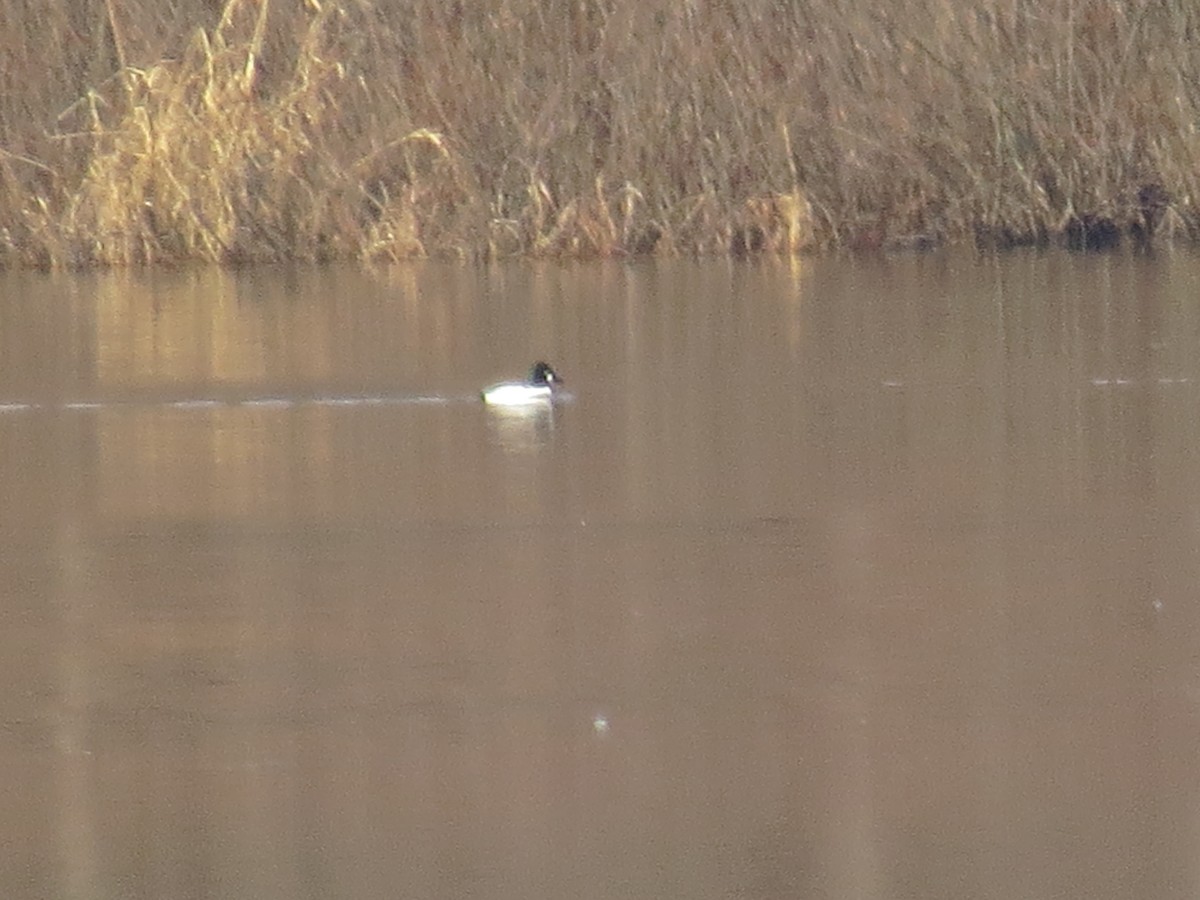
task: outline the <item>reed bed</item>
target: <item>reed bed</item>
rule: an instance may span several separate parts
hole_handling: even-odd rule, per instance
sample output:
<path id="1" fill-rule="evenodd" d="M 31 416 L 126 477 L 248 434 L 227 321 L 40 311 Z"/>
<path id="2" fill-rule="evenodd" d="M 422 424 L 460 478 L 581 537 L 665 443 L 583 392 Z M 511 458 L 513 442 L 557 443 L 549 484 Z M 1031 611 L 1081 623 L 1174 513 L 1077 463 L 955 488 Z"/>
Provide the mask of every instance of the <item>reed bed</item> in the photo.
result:
<path id="1" fill-rule="evenodd" d="M 898 0 L 890 5 L 858 0 L 503 0 L 475 5 L 457 0 L 227 0 L 214 4 L 164 4 L 155 0 L 0 1 L 0 265 L 76 266 L 206 261 L 603 256 L 651 253 L 791 253 L 832 248 L 923 247 L 964 240 L 999 247 L 1060 241 L 1084 249 L 1200 235 L 1195 199 L 1200 166 L 1200 7 L 1177 0 L 978 0 Z"/>

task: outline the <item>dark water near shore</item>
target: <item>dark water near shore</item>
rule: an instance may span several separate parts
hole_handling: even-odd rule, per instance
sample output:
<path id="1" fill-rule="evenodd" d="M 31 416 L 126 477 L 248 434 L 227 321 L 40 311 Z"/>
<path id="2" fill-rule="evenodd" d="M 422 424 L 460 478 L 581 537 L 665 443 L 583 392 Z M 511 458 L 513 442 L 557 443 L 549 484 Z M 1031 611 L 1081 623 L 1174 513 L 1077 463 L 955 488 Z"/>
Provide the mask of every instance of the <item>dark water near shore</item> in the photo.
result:
<path id="1" fill-rule="evenodd" d="M 1193 258 L 1022 256 L 734 263 L 218 272 L 4 277 L 0 311 L 0 880 L 5 897 L 971 898 L 1196 896 L 1200 728 L 1200 263 Z M 553 409 L 506 415 L 477 402 L 480 385 L 520 373 L 538 356 L 554 362 L 572 395 Z"/>

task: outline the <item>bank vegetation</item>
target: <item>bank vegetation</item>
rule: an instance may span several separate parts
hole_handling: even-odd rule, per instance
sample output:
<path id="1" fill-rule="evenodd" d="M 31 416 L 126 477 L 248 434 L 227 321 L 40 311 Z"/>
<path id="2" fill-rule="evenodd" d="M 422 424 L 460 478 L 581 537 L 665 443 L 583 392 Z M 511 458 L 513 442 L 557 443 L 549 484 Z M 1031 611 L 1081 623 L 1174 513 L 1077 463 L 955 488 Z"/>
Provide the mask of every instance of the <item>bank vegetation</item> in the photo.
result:
<path id="1" fill-rule="evenodd" d="M 792 253 L 833 248 L 916 248 L 963 240 L 998 247 L 1058 242 L 1089 248 L 1195 238 L 1200 150 L 1200 6 L 1180 0 L 895 0 L 490 0 L 225 0 L 191 3 L 150 0 L 0 0 L 0 266 L 119 265 L 188 260 L 214 261 L 615 256 L 650 253 Z"/>

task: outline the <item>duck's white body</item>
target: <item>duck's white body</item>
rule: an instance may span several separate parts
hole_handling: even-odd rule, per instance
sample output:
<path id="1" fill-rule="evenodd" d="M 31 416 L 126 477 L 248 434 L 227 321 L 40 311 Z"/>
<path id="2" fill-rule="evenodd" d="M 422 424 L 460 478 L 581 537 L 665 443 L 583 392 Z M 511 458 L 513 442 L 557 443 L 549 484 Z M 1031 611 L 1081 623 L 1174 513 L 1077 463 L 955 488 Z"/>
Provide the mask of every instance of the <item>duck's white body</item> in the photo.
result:
<path id="1" fill-rule="evenodd" d="M 553 396 L 553 389 L 548 385 L 535 385 L 518 382 L 508 382 L 492 385 L 483 390 L 482 396 L 485 403 L 491 405 L 516 406 L 534 404 L 542 404 L 550 402 Z"/>
<path id="2" fill-rule="evenodd" d="M 561 380 L 550 366 L 544 362 L 539 361 L 532 366 L 528 380 L 523 382 L 503 382 L 489 386 L 482 391 L 482 399 L 487 405 L 502 406 L 524 406 L 550 403 Z"/>

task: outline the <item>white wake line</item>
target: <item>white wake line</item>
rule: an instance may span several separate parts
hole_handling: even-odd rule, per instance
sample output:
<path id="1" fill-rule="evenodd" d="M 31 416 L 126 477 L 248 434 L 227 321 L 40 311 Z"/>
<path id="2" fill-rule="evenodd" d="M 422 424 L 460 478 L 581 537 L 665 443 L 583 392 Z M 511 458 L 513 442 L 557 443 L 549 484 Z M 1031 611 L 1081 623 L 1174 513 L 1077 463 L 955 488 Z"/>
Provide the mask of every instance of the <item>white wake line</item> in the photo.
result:
<path id="1" fill-rule="evenodd" d="M 39 411 L 89 412 L 111 410 L 167 409 L 184 410 L 259 409 L 296 409 L 308 407 L 373 407 L 427 405 L 444 405 L 467 402 L 480 402 L 476 395 L 453 397 L 429 395 L 318 395 L 298 398 L 275 396 L 223 399 L 217 398 L 189 398 L 156 401 L 151 400 L 68 401 L 60 403 L 25 401 L 0 401 L 0 414 Z"/>
<path id="2" fill-rule="evenodd" d="M 1192 383 L 1192 379 L 1187 377 L 1161 377 L 1154 379 L 1141 379 L 1120 377 L 1108 378 L 1099 377 L 1091 379 L 1090 383 L 1094 386 L 1132 386 L 1141 384 L 1160 385 L 1166 386 L 1173 385 L 1184 385 Z"/>

